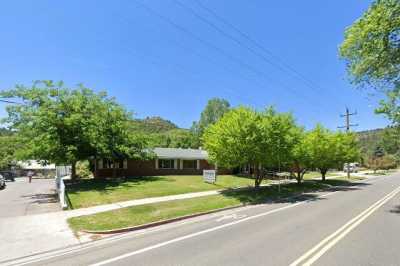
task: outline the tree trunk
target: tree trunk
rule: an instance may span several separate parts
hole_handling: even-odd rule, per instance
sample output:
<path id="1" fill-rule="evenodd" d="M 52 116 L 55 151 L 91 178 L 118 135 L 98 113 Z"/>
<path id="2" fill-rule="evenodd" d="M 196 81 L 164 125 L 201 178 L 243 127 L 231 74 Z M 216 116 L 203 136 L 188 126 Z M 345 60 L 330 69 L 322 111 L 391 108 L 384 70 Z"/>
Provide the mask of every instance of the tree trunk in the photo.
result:
<path id="1" fill-rule="evenodd" d="M 255 169 L 255 188 L 256 188 L 258 189 L 260 185 L 259 176 L 259 170 L 257 169 Z"/>
<path id="2" fill-rule="evenodd" d="M 112 175 L 115 180 L 116 177 L 116 172 L 117 170 L 116 169 L 115 160 L 113 160 L 113 166 Z"/>
<path id="3" fill-rule="evenodd" d="M 71 167 L 71 180 L 76 180 L 76 162 L 72 162 Z"/>
<path id="4" fill-rule="evenodd" d="M 97 168 L 98 168 L 97 164 L 98 162 L 97 157 L 95 157 L 94 162 L 94 169 L 93 173 L 92 173 L 94 178 L 97 178 Z"/>
<path id="5" fill-rule="evenodd" d="M 322 176 L 322 181 L 325 181 L 326 179 L 326 174 L 327 170 L 322 170 L 320 171 Z"/>
<path id="6" fill-rule="evenodd" d="M 261 172 L 261 170 L 258 165 L 256 165 L 254 170 L 255 176 L 255 187 L 257 190 L 260 186 L 263 178 Z"/>
<path id="7" fill-rule="evenodd" d="M 302 179 L 302 177 L 301 172 L 297 172 L 297 178 L 296 176 L 297 184 L 299 184 L 300 186 Z"/>

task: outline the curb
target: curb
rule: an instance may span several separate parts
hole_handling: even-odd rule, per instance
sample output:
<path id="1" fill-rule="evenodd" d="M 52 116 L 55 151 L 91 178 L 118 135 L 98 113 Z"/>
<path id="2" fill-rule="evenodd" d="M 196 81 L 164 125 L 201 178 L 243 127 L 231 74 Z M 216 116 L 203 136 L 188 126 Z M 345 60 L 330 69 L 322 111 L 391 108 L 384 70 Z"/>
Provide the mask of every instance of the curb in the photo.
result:
<path id="1" fill-rule="evenodd" d="M 93 234 L 112 234 L 129 232 L 148 228 L 166 224 L 191 218 L 219 212 L 228 210 L 243 207 L 248 205 L 244 204 L 240 204 L 240 205 L 223 208 L 218 209 L 210 211 L 192 214 L 169 219 L 145 224 L 131 227 L 128 227 L 116 229 L 100 231 L 82 230 L 81 231 L 81 232 Z"/>

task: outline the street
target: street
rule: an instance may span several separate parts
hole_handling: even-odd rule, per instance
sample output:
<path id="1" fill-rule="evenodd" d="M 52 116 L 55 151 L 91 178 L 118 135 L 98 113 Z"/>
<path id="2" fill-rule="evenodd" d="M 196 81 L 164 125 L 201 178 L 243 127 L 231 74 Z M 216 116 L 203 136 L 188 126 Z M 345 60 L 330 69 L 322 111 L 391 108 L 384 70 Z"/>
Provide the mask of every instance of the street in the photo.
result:
<path id="1" fill-rule="evenodd" d="M 275 202 L 232 210 L 145 230 L 119 235 L 84 245 L 76 246 L 68 249 L 30 258 L 21 262 L 31 265 L 312 265 L 397 265 L 400 260 L 398 249 L 398 238 L 400 231 L 400 173 L 394 175 L 368 179 L 352 186 L 333 191 L 327 191 L 305 195 L 295 199 L 285 199 Z"/>

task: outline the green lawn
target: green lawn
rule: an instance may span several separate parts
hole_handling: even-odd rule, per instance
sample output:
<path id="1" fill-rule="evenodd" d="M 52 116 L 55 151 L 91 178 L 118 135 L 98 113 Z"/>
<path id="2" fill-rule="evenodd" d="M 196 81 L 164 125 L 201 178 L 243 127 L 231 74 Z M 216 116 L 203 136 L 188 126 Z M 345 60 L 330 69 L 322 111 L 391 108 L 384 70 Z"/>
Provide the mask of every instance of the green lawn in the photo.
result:
<path id="1" fill-rule="evenodd" d="M 210 184 L 203 181 L 202 176 L 158 176 L 134 178 L 129 178 L 125 182 L 114 180 L 105 180 L 95 179 L 81 180 L 80 183 L 68 185 L 67 190 L 68 195 L 72 208 L 80 208 L 98 205 L 143 198 L 163 196 L 194 192 L 223 189 L 250 186 L 254 186 L 254 180 L 250 178 L 228 175 L 218 175 L 216 184 Z M 266 183 L 269 181 L 263 181 Z"/>
<path id="2" fill-rule="evenodd" d="M 346 176 L 348 175 L 344 176 L 337 177 L 334 179 L 339 180 L 348 180 L 353 181 L 364 180 L 365 178 L 366 177 L 357 176 L 350 174 L 350 179 Z"/>
<path id="3" fill-rule="evenodd" d="M 326 185 L 321 182 L 306 181 L 302 185 L 292 184 L 281 185 L 281 190 L 279 194 L 277 185 L 260 188 L 259 190 L 249 189 L 237 191 L 227 191 L 219 195 L 210 196 L 152 204 L 124 208 L 117 210 L 99 213 L 93 215 L 70 218 L 68 222 L 74 231 L 87 230 L 107 230 L 116 229 L 140 225 L 157 221 L 174 218 L 186 215 L 204 212 L 232 206 L 237 206 L 245 204 L 254 204 L 266 202 L 268 200 L 272 200 L 281 199 L 299 193 L 314 191 L 326 188 Z M 310 194 L 309 198 L 314 197 Z"/>

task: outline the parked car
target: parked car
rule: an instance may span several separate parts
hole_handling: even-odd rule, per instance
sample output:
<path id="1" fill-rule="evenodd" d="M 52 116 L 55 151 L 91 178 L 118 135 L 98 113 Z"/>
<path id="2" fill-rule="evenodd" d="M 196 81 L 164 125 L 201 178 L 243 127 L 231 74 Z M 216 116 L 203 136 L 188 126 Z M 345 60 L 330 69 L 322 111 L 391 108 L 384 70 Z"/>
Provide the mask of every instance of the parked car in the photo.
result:
<path id="1" fill-rule="evenodd" d="M 347 172 L 348 169 L 350 173 L 356 173 L 358 172 L 358 168 L 359 164 L 357 163 L 345 163 L 343 169 L 344 172 Z"/>
<path id="2" fill-rule="evenodd" d="M 0 189 L 4 189 L 6 186 L 5 178 L 1 175 L 0 176 Z"/>
<path id="3" fill-rule="evenodd" d="M 4 171 L 0 172 L 0 173 L 4 178 L 7 182 L 7 180 L 10 181 L 14 182 L 15 180 L 15 174 L 13 172 L 7 171 Z"/>

